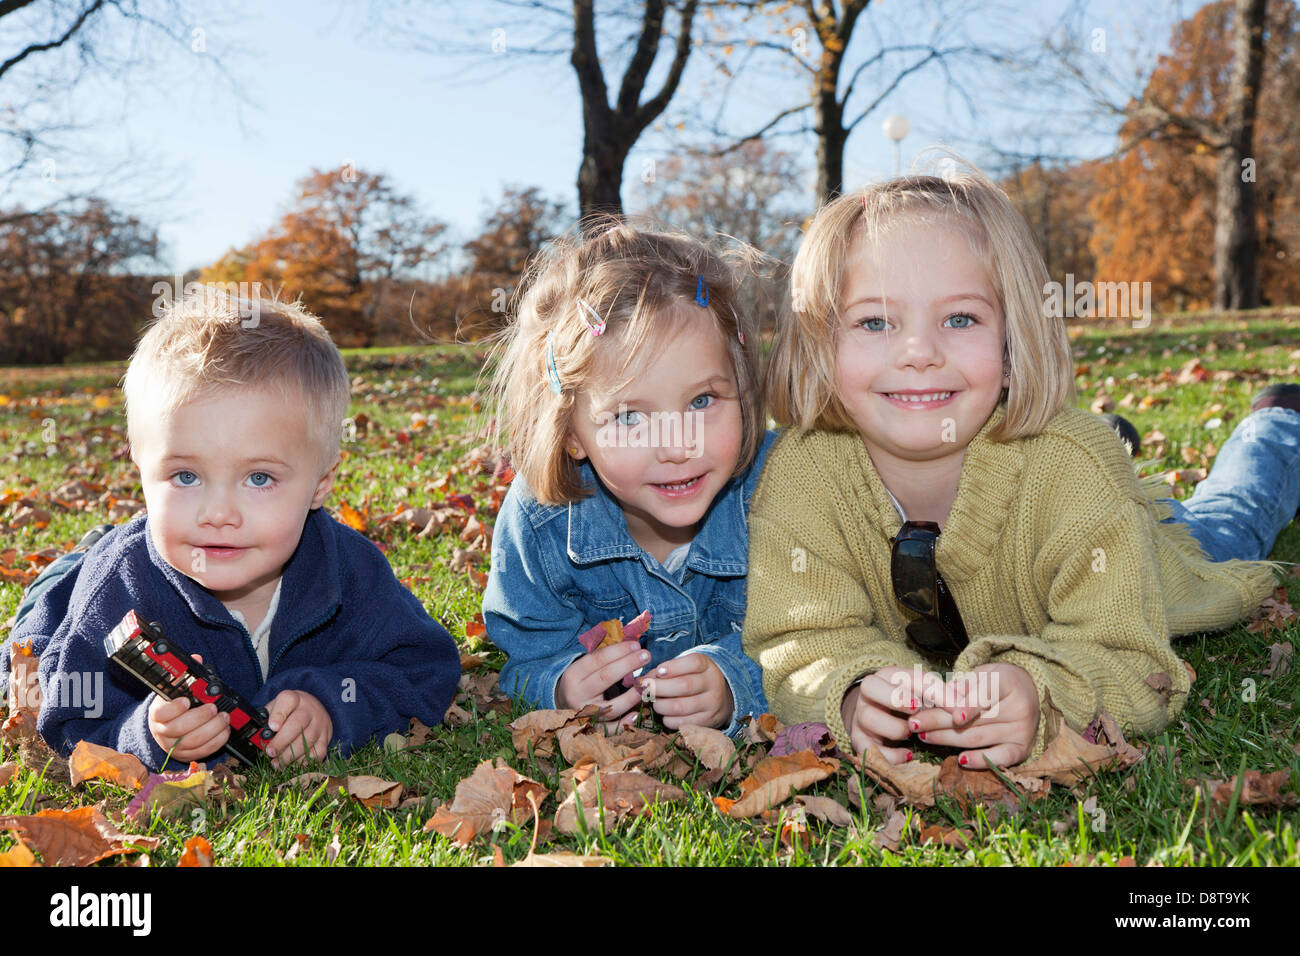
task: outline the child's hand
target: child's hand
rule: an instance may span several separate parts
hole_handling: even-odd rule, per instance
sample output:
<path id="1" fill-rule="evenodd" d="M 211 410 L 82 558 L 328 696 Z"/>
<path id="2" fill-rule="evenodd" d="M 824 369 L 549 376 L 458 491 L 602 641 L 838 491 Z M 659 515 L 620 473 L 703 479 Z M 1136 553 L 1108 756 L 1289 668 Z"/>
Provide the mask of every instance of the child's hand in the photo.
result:
<path id="1" fill-rule="evenodd" d="M 1010 664 L 984 664 L 946 686 L 944 706 L 923 710 L 910 719 L 913 729 L 923 733 L 925 742 L 968 749 L 959 756 L 959 762 L 969 769 L 986 769 L 989 763 L 1001 767 L 1014 766 L 1029 757 L 1037 732 L 1040 711 L 1038 690 L 1029 674 L 1020 667 Z"/>
<path id="2" fill-rule="evenodd" d="M 903 763 L 912 759 L 912 751 L 904 747 L 886 747 L 885 742 L 905 741 L 911 734 L 909 720 L 922 707 L 924 685 L 931 682 L 917 680 L 919 671 L 887 666 L 866 677 L 845 695 L 840 709 L 844 724 L 850 735 L 850 744 L 854 753 L 860 753 L 868 746 L 875 746 L 891 764 Z"/>
<path id="3" fill-rule="evenodd" d="M 628 641 L 604 647 L 578 658 L 564 671 L 557 683 L 555 695 L 557 709 L 579 709 L 588 704 L 599 704 L 604 710 L 602 717 L 612 725 L 635 709 L 641 698 L 641 691 L 635 687 L 606 702 L 604 692 L 649 661 L 651 655 L 634 642 Z"/>
<path id="4" fill-rule="evenodd" d="M 229 738 L 230 731 L 228 714 L 219 711 L 214 703 L 208 703 L 192 709 L 188 698 L 177 698 L 169 701 L 155 694 L 148 708 L 148 728 L 154 739 L 163 750 L 169 753 L 171 759 L 184 763 L 205 759 L 220 750 Z M 194 656 L 201 663 L 201 655 Z"/>
<path id="5" fill-rule="evenodd" d="M 682 655 L 659 666 L 652 676 L 642 678 L 638 683 L 648 690 L 654 709 L 662 718 L 666 728 L 677 729 L 686 726 L 724 727 L 730 723 L 734 704 L 729 685 L 717 664 L 706 654 L 692 653 Z"/>
<path id="6" fill-rule="evenodd" d="M 320 701 L 312 695 L 303 691 L 283 690 L 273 698 L 268 707 L 268 725 L 276 734 L 264 749 L 277 769 L 300 760 L 324 758 L 332 735 L 332 720 Z"/>

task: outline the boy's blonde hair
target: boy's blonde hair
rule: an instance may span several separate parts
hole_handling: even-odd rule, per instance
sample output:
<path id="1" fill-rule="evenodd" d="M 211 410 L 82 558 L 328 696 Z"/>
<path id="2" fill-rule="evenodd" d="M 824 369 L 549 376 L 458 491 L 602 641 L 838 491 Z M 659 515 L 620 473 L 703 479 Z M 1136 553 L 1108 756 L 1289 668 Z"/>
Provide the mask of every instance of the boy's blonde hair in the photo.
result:
<path id="1" fill-rule="evenodd" d="M 836 338 L 841 327 L 844 275 L 854 244 L 861 239 L 874 245 L 887 229 L 901 222 L 945 219 L 965 232 L 975 255 L 983 263 L 1004 318 L 1004 358 L 1010 370 L 1010 388 L 1004 392 L 1006 418 L 990 437 L 998 442 L 1035 435 L 1074 398 L 1072 355 L 1063 320 L 1045 316 L 1042 294 L 1049 274 L 1027 225 L 1004 192 L 977 170 L 966 168 L 942 176 L 907 176 L 838 197 L 824 205 L 809 225 L 793 265 L 792 282 L 793 316 L 778 333 L 769 367 L 769 397 L 776 421 L 801 429 L 856 430 L 856 426 L 836 394 Z"/>
<path id="2" fill-rule="evenodd" d="M 350 397 L 350 383 L 342 357 L 321 322 L 299 305 L 261 299 L 251 301 L 229 296 L 216 286 L 205 286 L 163 306 L 157 318 L 137 344 L 123 383 L 129 436 L 134 416 L 170 410 L 222 388 L 258 387 L 278 389 L 288 402 L 302 406 L 310 433 L 320 446 L 322 474 L 336 461 Z"/>
<path id="3" fill-rule="evenodd" d="M 665 340 L 675 327 L 671 312 L 680 305 L 699 314 L 698 320 L 711 322 L 726 345 L 736 379 L 742 411 L 742 439 L 736 474 L 751 465 L 766 430 L 762 382 L 754 332 L 737 307 L 739 283 L 731 267 L 701 242 L 681 234 L 642 230 L 618 222 L 587 224 L 589 238 L 572 235 L 557 239 L 532 263 L 524 281 L 515 319 L 502 333 L 494 351 L 495 367 L 491 388 L 497 442 L 507 435 L 512 464 L 539 502 L 565 505 L 589 494 L 578 465 L 564 450 L 578 391 L 592 387 L 615 356 L 618 382 L 599 381 L 600 386 L 614 392 L 626 387 L 646 365 L 650 347 Z M 607 322 L 607 330 L 595 337 L 579 306 L 580 298 Z M 552 391 L 548 369 L 549 344 L 561 392 Z M 695 300 L 701 279 L 709 304 L 700 308 Z"/>

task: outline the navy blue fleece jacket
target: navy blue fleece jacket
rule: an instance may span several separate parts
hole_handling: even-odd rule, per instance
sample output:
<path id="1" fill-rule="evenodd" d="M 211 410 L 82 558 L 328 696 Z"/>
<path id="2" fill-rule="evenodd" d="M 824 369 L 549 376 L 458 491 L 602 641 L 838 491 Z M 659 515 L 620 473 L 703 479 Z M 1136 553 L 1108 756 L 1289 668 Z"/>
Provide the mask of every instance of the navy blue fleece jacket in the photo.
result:
<path id="1" fill-rule="evenodd" d="M 255 705 L 264 705 L 285 689 L 304 691 L 319 699 L 333 722 L 332 744 L 346 754 L 375 736 L 406 729 L 411 716 L 431 725 L 441 722 L 460 676 L 459 653 L 451 637 L 397 580 L 384 556 L 371 542 L 318 509 L 309 513 L 299 544 L 284 571 L 280 599 L 269 636 L 269 671 L 264 682 L 250 636 L 217 598 L 165 562 L 155 549 L 144 514 L 109 533 L 89 551 L 81 564 L 45 592 L 5 645 L 30 639 L 38 655 L 43 702 L 37 728 L 53 748 L 66 754 L 82 739 L 134 754 L 152 769 L 161 768 L 165 755 L 148 730 L 147 713 L 153 693 L 107 658 L 104 638 L 132 608 L 145 620 L 155 621 L 189 653 L 201 655 L 226 683 Z"/>

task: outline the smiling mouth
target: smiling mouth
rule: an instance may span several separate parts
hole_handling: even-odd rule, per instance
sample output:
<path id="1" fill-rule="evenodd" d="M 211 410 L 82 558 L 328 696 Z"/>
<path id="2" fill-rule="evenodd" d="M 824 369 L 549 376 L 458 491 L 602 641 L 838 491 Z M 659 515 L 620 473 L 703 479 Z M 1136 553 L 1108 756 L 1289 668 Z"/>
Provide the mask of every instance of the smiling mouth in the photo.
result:
<path id="1" fill-rule="evenodd" d="M 881 393 L 891 400 L 903 403 L 921 405 L 947 401 L 956 393 L 952 391 L 935 391 L 926 393 L 910 392 L 891 392 Z"/>
<path id="2" fill-rule="evenodd" d="M 672 493 L 677 493 L 686 492 L 694 489 L 703 480 L 704 474 L 687 480 L 670 483 L 652 483 L 653 487 L 665 492 Z"/>

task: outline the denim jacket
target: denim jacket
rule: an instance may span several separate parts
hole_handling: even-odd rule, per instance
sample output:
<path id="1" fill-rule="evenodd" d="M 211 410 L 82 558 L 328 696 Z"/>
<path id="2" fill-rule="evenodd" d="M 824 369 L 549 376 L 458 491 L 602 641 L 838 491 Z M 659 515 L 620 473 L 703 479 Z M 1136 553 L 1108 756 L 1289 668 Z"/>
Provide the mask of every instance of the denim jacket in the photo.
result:
<path id="1" fill-rule="evenodd" d="M 490 578 L 484 595 L 483 614 L 489 637 L 509 656 L 500 676 L 501 689 L 539 708 L 554 708 L 556 684 L 564 670 L 584 652 L 576 636 L 602 621 L 617 618 L 626 624 L 644 609 L 652 614 L 642 645 L 652 656 L 644 671 L 685 653 L 707 653 L 726 678 L 735 704 L 728 734 L 739 731 L 738 717 L 767 711 L 759 666 L 741 650 L 741 630 L 745 613 L 749 506 L 775 433 L 768 432 L 752 465 L 723 488 L 712 504 L 688 552 L 681 582 L 633 540 L 618 502 L 599 484 L 588 462 L 581 467 L 593 495 L 566 506 L 543 505 L 533 498 L 521 477 L 516 477 L 499 513 L 494 532 Z"/>

